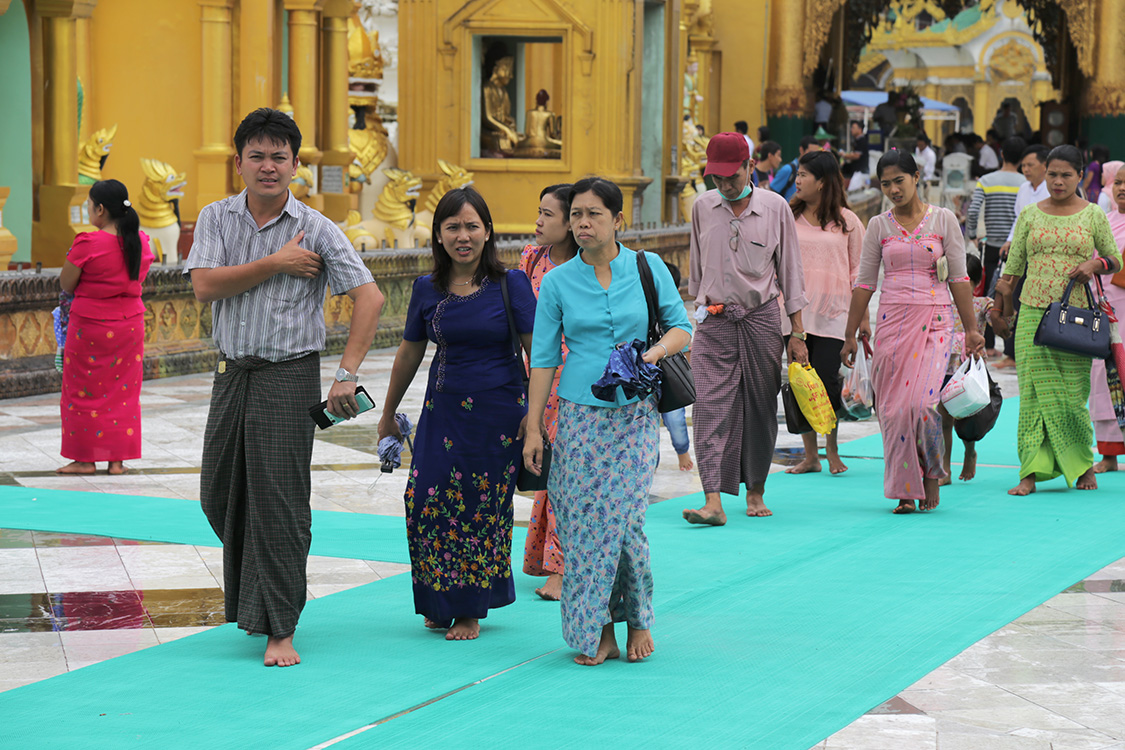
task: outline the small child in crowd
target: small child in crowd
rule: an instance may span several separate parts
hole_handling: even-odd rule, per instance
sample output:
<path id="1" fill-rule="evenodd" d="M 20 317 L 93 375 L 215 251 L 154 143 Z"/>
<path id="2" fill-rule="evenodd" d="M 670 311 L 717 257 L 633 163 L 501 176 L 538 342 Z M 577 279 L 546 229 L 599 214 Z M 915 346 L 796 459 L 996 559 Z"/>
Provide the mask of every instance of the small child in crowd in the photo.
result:
<path id="1" fill-rule="evenodd" d="M 943 387 L 965 359 L 964 348 L 964 331 L 960 316 L 954 315 L 954 334 L 952 340 L 952 348 Z M 943 422 L 944 444 L 944 468 L 948 476 L 940 482 L 943 486 L 952 483 L 951 467 L 952 445 L 955 420 L 945 411 L 944 407 L 939 407 Z M 963 466 L 959 479 L 967 482 L 975 477 L 977 455 L 974 441 L 963 440 L 964 448 Z M 974 296 L 973 304 L 979 330 L 983 331 L 988 319 L 988 314 L 993 306 L 993 299 L 985 296 Z M 966 258 L 967 273 L 974 290 L 978 288 L 983 277 L 983 269 L 980 259 L 970 253 Z"/>
<path id="2" fill-rule="evenodd" d="M 681 408 L 674 411 L 662 414 L 662 420 L 670 435 L 678 458 L 678 463 L 680 471 L 690 471 L 695 467 L 689 453 L 690 445 L 690 440 L 686 422 L 686 408 Z M 678 289 L 680 285 L 682 276 L 678 267 L 674 264 L 668 262 L 667 266 Z M 690 343 L 684 350 L 684 355 L 690 359 Z"/>

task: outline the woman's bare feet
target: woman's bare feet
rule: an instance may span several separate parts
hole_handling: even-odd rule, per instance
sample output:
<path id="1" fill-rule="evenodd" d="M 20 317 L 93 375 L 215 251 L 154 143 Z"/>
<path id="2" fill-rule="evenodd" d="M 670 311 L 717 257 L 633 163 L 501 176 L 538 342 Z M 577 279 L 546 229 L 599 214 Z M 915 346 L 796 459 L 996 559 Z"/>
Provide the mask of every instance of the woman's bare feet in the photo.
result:
<path id="1" fill-rule="evenodd" d="M 1114 471 L 1118 471 L 1118 460 L 1116 456 L 1104 456 L 1103 454 L 1102 460 L 1096 463 L 1093 468 L 1095 473 L 1104 473 Z"/>
<path id="2" fill-rule="evenodd" d="M 636 629 L 628 627 L 627 645 L 626 649 L 628 662 L 636 662 L 648 657 L 655 651 L 655 645 L 649 629 Z"/>
<path id="3" fill-rule="evenodd" d="M 443 629 L 441 625 L 430 618 L 426 617 L 424 620 L 424 626 L 428 629 L 434 630 Z"/>
<path id="4" fill-rule="evenodd" d="M 786 473 L 791 474 L 795 474 L 814 473 L 822 471 L 822 467 L 818 458 L 810 458 L 806 453 L 806 457 L 798 464 L 786 469 Z"/>
<path id="5" fill-rule="evenodd" d="M 596 655 L 592 657 L 582 654 L 575 657 L 574 660 L 576 664 L 587 666 L 592 666 L 599 665 L 608 659 L 619 659 L 620 653 L 615 636 L 613 623 L 604 626 Z"/>
<path id="6" fill-rule="evenodd" d="M 1091 467 L 1084 472 L 1078 479 L 1076 483 L 1076 488 L 1080 490 L 1093 490 L 1098 488 L 1095 471 L 1093 467 Z"/>
<path id="7" fill-rule="evenodd" d="M 747 489 L 746 501 L 747 505 L 747 516 L 754 517 L 767 517 L 773 515 L 772 511 L 764 504 L 764 485 L 755 485 Z"/>
<path id="8" fill-rule="evenodd" d="M 972 480 L 975 476 L 977 460 L 977 453 L 975 448 L 966 447 L 963 462 L 963 467 L 959 478 L 962 482 Z"/>
<path id="9" fill-rule="evenodd" d="M 1007 491 L 1009 495 L 1018 496 L 1026 496 L 1035 492 L 1036 490 L 1036 483 L 1034 478 L 1030 476 L 1022 478 L 1017 486 Z"/>
<path id="10" fill-rule="evenodd" d="M 947 470 L 947 475 L 938 481 L 938 486 L 947 486 L 952 484 L 952 478 L 949 472 Z"/>
<path id="11" fill-rule="evenodd" d="M 679 470 L 686 472 L 693 470 L 694 466 L 691 456 L 687 453 L 682 454 L 677 454 Z"/>
<path id="12" fill-rule="evenodd" d="M 480 628 L 478 619 L 472 618 L 457 618 L 449 629 L 446 634 L 446 639 L 451 641 L 472 640 L 479 637 Z"/>
<path id="13" fill-rule="evenodd" d="M 1016 366 L 1015 360 L 1010 357 L 1006 357 L 999 362 L 995 363 L 993 366 L 994 369 L 1003 369 L 1012 368 Z"/>
<path id="14" fill-rule="evenodd" d="M 827 457 L 830 473 L 834 475 L 840 474 L 847 471 L 848 467 L 843 463 L 838 453 L 834 453 L 829 450 Z"/>
<path id="15" fill-rule="evenodd" d="M 111 475 L 121 475 L 126 474 L 128 470 L 124 466 L 122 461 L 111 461 L 108 466 L 107 473 Z"/>
<path id="16" fill-rule="evenodd" d="M 264 657 L 264 665 L 284 667 L 300 664 L 300 657 L 292 646 L 293 635 L 282 638 L 268 636 L 267 645 Z"/>
<path id="17" fill-rule="evenodd" d="M 926 478 L 923 481 L 925 498 L 919 502 L 919 511 L 929 511 L 938 507 L 940 501 L 939 494 L 940 481 L 936 479 Z"/>
<path id="18" fill-rule="evenodd" d="M 56 470 L 56 474 L 63 475 L 93 475 L 96 471 L 96 465 L 92 462 L 86 462 L 72 461 L 72 462 Z"/>
<path id="19" fill-rule="evenodd" d="M 915 502 L 914 500 L 900 500 L 899 505 L 891 512 L 901 515 L 914 513 L 916 509 Z"/>
<path id="20" fill-rule="evenodd" d="M 542 587 L 535 589 L 535 593 L 541 598 L 550 601 L 559 601 L 561 597 L 562 574 L 552 573 L 548 575 L 546 583 Z"/>

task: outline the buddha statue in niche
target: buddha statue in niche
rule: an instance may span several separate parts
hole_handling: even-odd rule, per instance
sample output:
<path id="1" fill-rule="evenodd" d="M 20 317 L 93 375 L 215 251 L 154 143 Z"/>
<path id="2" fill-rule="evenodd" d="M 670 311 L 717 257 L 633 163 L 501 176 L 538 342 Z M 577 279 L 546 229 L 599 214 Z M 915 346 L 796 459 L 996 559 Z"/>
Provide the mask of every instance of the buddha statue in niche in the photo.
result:
<path id="1" fill-rule="evenodd" d="M 527 112 L 526 119 L 526 131 L 524 139 L 515 151 L 515 156 L 523 158 L 560 158 L 562 145 L 559 118 L 545 106 L 550 98 L 546 90 L 542 89 L 536 94 L 536 108 Z"/>
<path id="2" fill-rule="evenodd" d="M 516 124 L 511 113 L 511 103 L 507 88 L 513 76 L 514 57 L 508 56 L 496 60 L 489 81 L 483 85 L 483 114 L 481 138 L 482 156 L 500 158 L 511 156 L 521 140 L 521 136 L 516 132 Z"/>

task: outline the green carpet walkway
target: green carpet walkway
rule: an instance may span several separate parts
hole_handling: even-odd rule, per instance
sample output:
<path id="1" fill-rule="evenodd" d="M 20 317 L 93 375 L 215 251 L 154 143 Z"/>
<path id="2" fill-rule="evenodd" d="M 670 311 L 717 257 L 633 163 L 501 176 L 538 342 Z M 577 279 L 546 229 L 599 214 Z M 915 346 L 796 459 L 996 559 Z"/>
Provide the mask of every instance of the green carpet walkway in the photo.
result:
<path id="1" fill-rule="evenodd" d="M 645 663 L 612 662 L 596 668 L 577 667 L 559 635 L 558 606 L 533 597 L 534 579 L 517 576 L 518 602 L 486 619 L 478 642 L 449 643 L 423 627 L 412 606 L 409 579 L 400 576 L 309 602 L 296 640 L 304 662 L 293 669 L 267 669 L 259 665 L 264 642 L 226 626 L 0 694 L 3 739 L 24 746 L 195 748 L 307 748 L 418 707 L 334 746 L 348 750 L 456 742 L 497 747 L 741 747 L 804 750 L 898 692 L 980 639 L 1087 575 L 1125 555 L 1125 475 L 1101 477 L 1098 492 L 1067 490 L 1059 478 L 1028 499 L 1006 496 L 1016 471 L 984 468 L 973 482 L 946 488 L 939 511 L 898 518 L 889 512 L 894 503 L 881 497 L 882 462 L 855 460 L 845 475 L 770 476 L 767 499 L 777 515 L 763 520 L 737 515 L 741 501 L 729 497 L 727 528 L 688 527 L 679 517 L 681 508 L 699 502 L 696 496 L 652 506 L 647 526 L 655 568 L 657 653 Z"/>

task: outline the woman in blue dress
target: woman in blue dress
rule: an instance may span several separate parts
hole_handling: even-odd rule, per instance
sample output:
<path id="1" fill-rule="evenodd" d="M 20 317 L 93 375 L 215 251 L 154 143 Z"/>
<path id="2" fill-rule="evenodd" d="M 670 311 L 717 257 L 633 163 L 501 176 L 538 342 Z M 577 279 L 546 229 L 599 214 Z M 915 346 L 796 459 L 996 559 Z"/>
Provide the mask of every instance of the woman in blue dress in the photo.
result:
<path id="1" fill-rule="evenodd" d="M 600 378 L 616 343 L 647 339 L 648 310 L 639 274 L 636 253 L 617 242 L 614 234 L 623 221 L 621 191 L 610 181 L 590 177 L 576 183 L 569 202 L 570 223 L 581 253 L 543 278 L 535 320 L 536 339 L 531 358 L 529 424 L 540 427 L 557 368 L 562 362 L 561 346 L 564 335 L 569 351 L 557 391 L 559 399 L 558 429 L 548 483 L 567 569 L 562 584 L 562 618 L 564 641 L 581 653 L 574 660 L 580 665 L 596 665 L 620 655 L 613 626 L 617 622 L 628 622 L 627 657 L 636 662 L 653 653 L 653 584 L 647 540 L 643 528 L 650 490 L 659 455 L 659 419 L 654 398 L 629 399 L 619 392 L 611 403 L 594 397 L 590 387 Z M 690 325 L 684 304 L 662 259 L 646 252 L 656 291 L 658 312 L 665 335 L 642 355 L 651 364 L 682 349 L 690 342 Z M 536 474 L 542 468 L 542 429 L 530 429 L 524 447 L 524 464 Z"/>
<path id="2" fill-rule="evenodd" d="M 400 434 L 393 415 L 423 360 L 429 340 L 438 345 L 430 370 L 424 406 L 419 419 L 405 497 L 407 530 L 416 613 L 424 615 L 426 627 L 446 630 L 446 640 L 469 640 L 479 637 L 479 622 L 490 610 L 512 603 L 515 597 L 511 566 L 514 491 L 527 408 L 521 362 L 516 358 L 500 284 L 505 274 L 516 326 L 525 347 L 530 350 L 536 300 L 527 276 L 522 271 L 506 271 L 497 259 L 491 216 L 484 199 L 472 187 L 450 190 L 437 205 L 433 220 L 433 271 L 414 282 L 402 342 L 396 355 L 378 430 L 380 438 Z"/>

